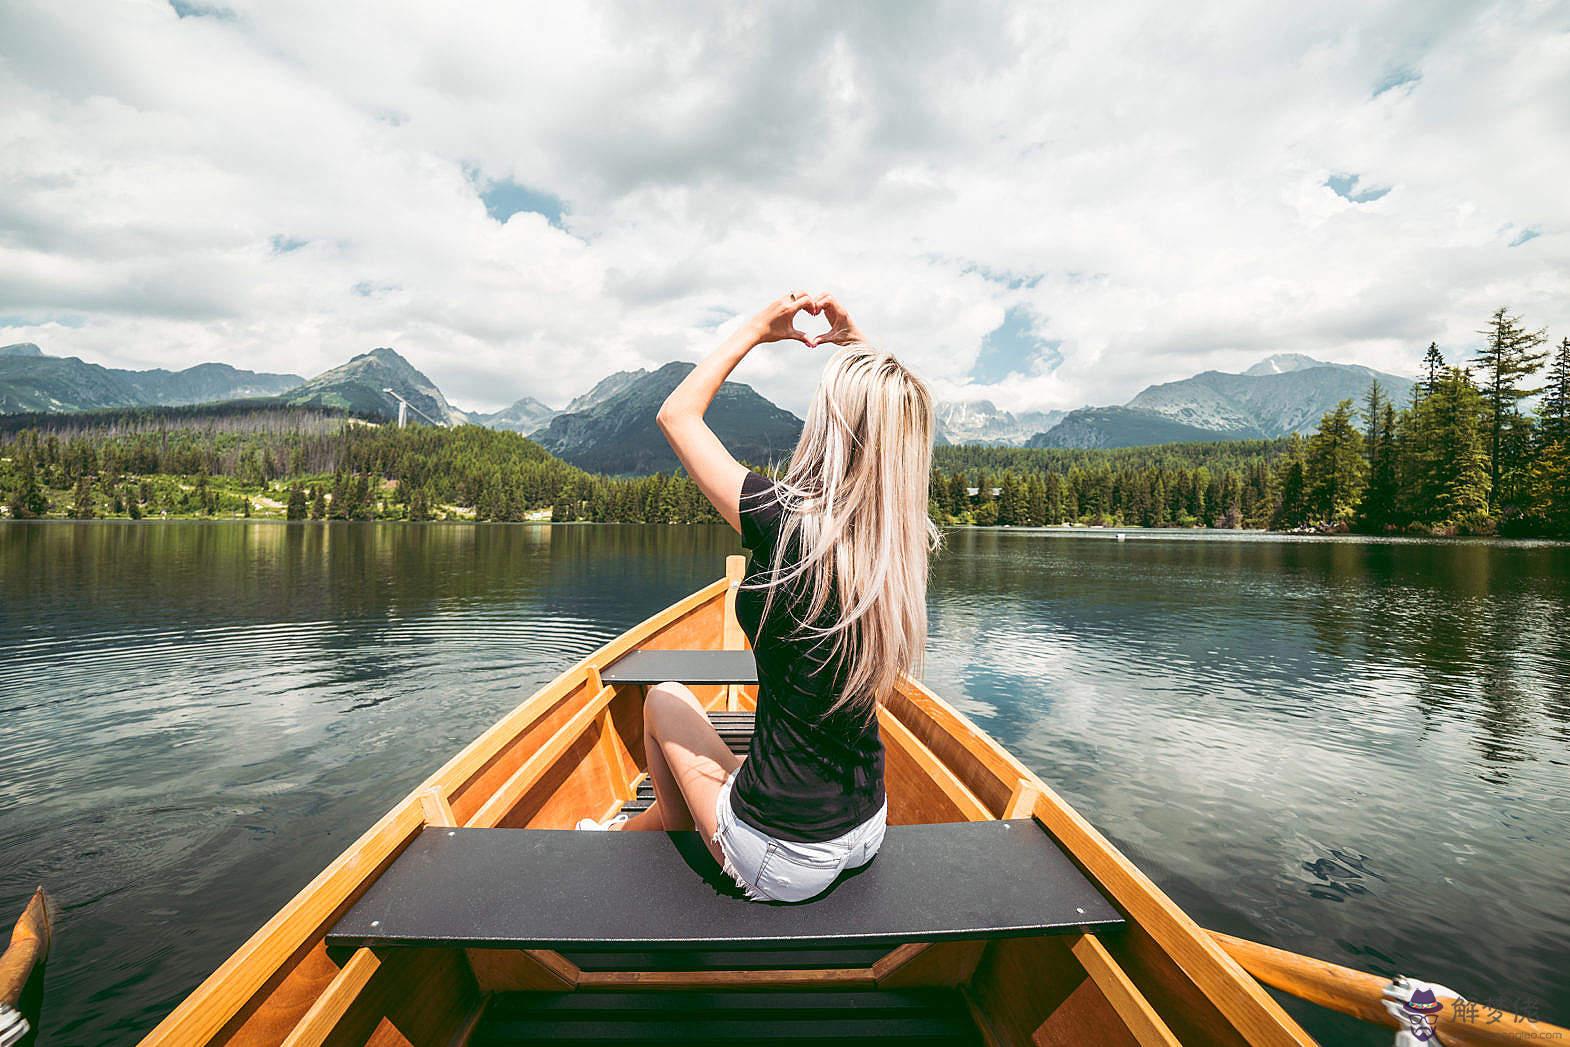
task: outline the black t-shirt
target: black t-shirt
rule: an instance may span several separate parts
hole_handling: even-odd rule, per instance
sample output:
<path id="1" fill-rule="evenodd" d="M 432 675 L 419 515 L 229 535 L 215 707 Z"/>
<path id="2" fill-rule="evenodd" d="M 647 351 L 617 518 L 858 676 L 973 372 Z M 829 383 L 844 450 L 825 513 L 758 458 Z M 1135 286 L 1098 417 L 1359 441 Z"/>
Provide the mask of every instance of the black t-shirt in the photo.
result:
<path id="1" fill-rule="evenodd" d="M 736 601 L 737 616 L 753 645 L 759 679 L 756 726 L 747 759 L 742 764 L 731 793 L 732 808 L 739 819 L 776 838 L 800 842 L 823 841 L 843 835 L 874 815 L 884 803 L 884 755 L 876 719 L 849 705 L 825 716 L 842 693 L 843 663 L 831 655 L 829 638 L 790 635 L 804 613 L 808 575 L 794 580 L 774 596 L 767 623 L 761 620 L 767 592 L 757 585 L 770 576 L 783 513 L 772 481 L 750 470 L 741 487 L 740 520 L 743 543 L 754 555 Z M 824 615 L 832 623 L 836 607 L 832 599 Z"/>

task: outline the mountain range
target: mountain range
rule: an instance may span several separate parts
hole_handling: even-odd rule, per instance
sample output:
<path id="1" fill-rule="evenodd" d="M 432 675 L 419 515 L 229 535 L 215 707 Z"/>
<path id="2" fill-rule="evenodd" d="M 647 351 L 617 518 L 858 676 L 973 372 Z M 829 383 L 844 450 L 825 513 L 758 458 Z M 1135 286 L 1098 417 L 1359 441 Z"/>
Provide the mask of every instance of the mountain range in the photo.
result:
<path id="1" fill-rule="evenodd" d="M 1358 365 L 1329 363 L 1299 354 L 1278 354 L 1263 360 L 1241 373 L 1207 371 L 1186 379 L 1147 387 L 1123 406 L 1081 408 L 1068 414 L 1054 426 L 1029 438 L 1027 447 L 1108 448 L 1172 442 L 1271 438 L 1314 431 L 1322 417 L 1344 399 L 1360 400 L 1376 379 L 1388 397 L 1400 403 L 1410 399 L 1414 381 Z"/>
<path id="2" fill-rule="evenodd" d="M 140 371 L 107 368 L 72 357 L 52 357 L 30 342 L 0 347 L 0 413 L 68 412 L 127 406 L 174 406 L 233 399 L 274 396 L 301 385 L 305 380 L 295 375 L 251 372 L 220 363 L 202 363 L 178 372 L 159 369 Z"/>
<path id="3" fill-rule="evenodd" d="M 465 412 L 452 405 L 433 382 L 392 348 L 376 348 L 312 378 L 252 372 L 217 363 L 200 364 L 181 371 L 111 369 L 70 357 L 48 356 L 35 344 L 0 346 L 0 414 L 71 412 L 115 407 L 170 406 L 238 399 L 271 399 L 280 404 L 318 406 L 390 422 L 398 417 L 397 396 L 411 404 L 410 421 L 449 425 L 470 423 L 527 434 L 552 453 L 586 470 L 612 474 L 641 474 L 674 470 L 678 464 L 654 422 L 660 403 L 693 367 L 690 363 L 611 373 L 559 411 L 529 396 L 495 413 Z M 1410 398 L 1413 381 L 1357 365 L 1329 363 L 1295 353 L 1271 356 L 1240 373 L 1209 371 L 1182 380 L 1149 386 L 1124 405 L 1010 413 L 985 400 L 937 404 L 935 443 L 1070 448 L 1109 448 L 1180 442 L 1267 438 L 1314 430 L 1320 418 L 1343 399 L 1360 399 L 1375 379 L 1397 403 Z M 726 382 L 706 416 L 711 427 L 740 459 L 760 463 L 783 458 L 793 448 L 803 422 L 743 383 Z"/>

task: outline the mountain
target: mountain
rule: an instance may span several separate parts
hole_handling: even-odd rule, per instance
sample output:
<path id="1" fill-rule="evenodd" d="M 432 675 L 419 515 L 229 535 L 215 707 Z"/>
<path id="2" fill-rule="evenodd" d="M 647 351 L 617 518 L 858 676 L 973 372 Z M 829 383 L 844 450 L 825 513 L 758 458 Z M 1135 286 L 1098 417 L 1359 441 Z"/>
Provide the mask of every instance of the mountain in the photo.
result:
<path id="1" fill-rule="evenodd" d="M 1083 408 L 1070 412 L 1051 429 L 1031 437 L 1023 446 L 1080 449 L 1114 448 L 1185 442 L 1257 438 L 1262 434 L 1242 431 L 1221 432 L 1187 424 L 1153 411 L 1123 406 Z"/>
<path id="2" fill-rule="evenodd" d="M 608 382 L 616 380 L 617 389 L 583 410 L 563 412 L 531 437 L 550 452 L 587 471 L 638 476 L 675 470 L 679 464 L 656 423 L 656 414 L 667 396 L 695 366 L 691 363 L 673 362 L 651 372 L 624 372 L 600 383 L 588 396 L 592 398 Z M 705 415 L 706 422 L 734 456 L 745 462 L 762 463 L 786 457 L 794 447 L 803 423 L 795 416 L 765 399 L 745 384 L 724 383 Z"/>
<path id="3" fill-rule="evenodd" d="M 1179 442 L 1269 438 L 1315 431 L 1321 418 L 1345 398 L 1359 403 L 1373 381 L 1378 380 L 1387 395 L 1400 404 L 1411 397 L 1413 381 L 1358 365 L 1327 363 L 1302 354 L 1276 354 L 1239 373 L 1208 371 L 1182 380 L 1147 387 L 1122 407 L 1085 408 L 1069 413 L 1059 424 L 1032 437 L 1026 446 L 1079 448 L 1120 447 Z"/>
<path id="4" fill-rule="evenodd" d="M 392 389 L 407 400 L 415 410 L 410 412 L 410 422 L 433 422 L 450 425 L 468 422 L 468 417 L 449 403 L 434 383 L 391 348 L 381 347 L 353 357 L 346 363 L 322 373 L 289 392 L 284 400 L 291 405 L 318 406 L 341 409 L 360 415 L 395 420 L 398 414 L 398 402 L 384 390 Z"/>
<path id="5" fill-rule="evenodd" d="M 83 411 L 107 407 L 174 406 L 213 401 L 276 395 L 304 382 L 296 375 L 257 373 L 210 362 L 175 372 L 159 369 L 141 371 L 107 368 L 72 357 L 51 357 L 31 342 L 0 347 L 0 413 Z"/>
<path id="6" fill-rule="evenodd" d="M 1410 398 L 1413 381 L 1358 365 L 1327 363 L 1299 354 L 1281 354 L 1267 358 L 1240 374 L 1207 371 L 1184 380 L 1148 387 L 1127 403 L 1127 407 L 1151 411 L 1185 424 L 1220 433 L 1273 437 L 1315 431 L 1322 416 L 1344 399 L 1361 400 L 1373 380 L 1378 380 L 1389 397 L 1400 404 Z"/>
<path id="7" fill-rule="evenodd" d="M 572 400 L 561 413 L 566 414 L 575 414 L 587 411 L 629 387 L 650 374 L 645 368 L 632 371 L 616 372 L 599 381 L 590 391 Z"/>
<path id="8" fill-rule="evenodd" d="M 988 399 L 963 402 L 939 402 L 935 407 L 936 421 L 935 444 L 1022 445 L 1034 434 L 1049 430 L 1065 416 L 1063 411 L 1031 411 L 1015 414 L 998 408 Z"/>
<path id="9" fill-rule="evenodd" d="M 142 403 L 153 406 L 175 406 L 228 400 L 275 396 L 302 385 L 305 380 L 296 375 L 259 373 L 238 369 L 224 363 L 204 363 L 176 372 L 159 369 L 144 371 L 117 371 L 142 399 Z"/>
<path id="10" fill-rule="evenodd" d="M 503 410 L 487 414 L 470 414 L 469 418 L 473 423 L 490 428 L 518 432 L 526 435 L 547 424 L 558 412 L 533 397 L 524 397 Z"/>

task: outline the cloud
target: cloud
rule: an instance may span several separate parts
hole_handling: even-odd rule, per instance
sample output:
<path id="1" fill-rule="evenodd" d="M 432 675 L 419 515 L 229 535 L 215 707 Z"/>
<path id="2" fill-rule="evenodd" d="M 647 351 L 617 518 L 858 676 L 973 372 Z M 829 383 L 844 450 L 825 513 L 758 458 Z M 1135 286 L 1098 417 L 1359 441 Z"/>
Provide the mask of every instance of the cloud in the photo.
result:
<path id="1" fill-rule="evenodd" d="M 1288 350 L 1410 373 L 1430 339 L 1463 356 L 1490 310 L 1504 303 L 1539 327 L 1570 328 L 1570 246 L 1561 183 L 1570 163 L 1570 18 L 1563 9 L 1521 4 L 1333 4 L 1309 9 L 1021 4 L 527 5 L 306 4 L 303 0 L 18 2 L 0 6 L 0 336 L 112 365 L 178 367 L 213 358 L 260 370 L 314 373 L 376 345 L 395 345 L 463 407 L 493 408 L 528 394 L 559 406 L 610 371 L 696 358 L 744 315 L 786 289 L 835 290 L 870 333 L 930 377 L 942 395 L 984 396 L 1012 409 L 1124 401 L 1144 385 Z M 799 410 L 816 376 L 797 346 L 763 347 L 736 376 Z M 1526 228 L 1538 233 L 1529 250 L 1508 249 Z"/>

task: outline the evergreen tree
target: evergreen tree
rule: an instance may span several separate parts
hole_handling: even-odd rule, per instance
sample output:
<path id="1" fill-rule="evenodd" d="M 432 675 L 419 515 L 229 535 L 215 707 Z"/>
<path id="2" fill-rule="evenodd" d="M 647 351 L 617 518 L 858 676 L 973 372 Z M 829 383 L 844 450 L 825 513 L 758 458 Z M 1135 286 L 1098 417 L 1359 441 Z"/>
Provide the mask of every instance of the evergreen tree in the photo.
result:
<path id="1" fill-rule="evenodd" d="M 1350 520 L 1362 499 L 1366 485 L 1368 469 L 1363 436 L 1352 422 L 1352 401 L 1343 399 L 1334 410 L 1323 417 L 1319 429 L 1308 441 L 1305 470 L 1306 501 L 1310 518 L 1336 525 Z"/>
<path id="2" fill-rule="evenodd" d="M 7 505 L 12 519 L 27 519 L 45 516 L 50 505 L 39 484 L 33 457 L 29 452 L 19 455 L 15 463 L 18 479 Z"/>
<path id="3" fill-rule="evenodd" d="M 322 520 L 326 518 L 327 509 L 325 495 L 322 487 L 319 483 L 314 488 L 311 500 L 309 518 L 313 520 Z"/>
<path id="4" fill-rule="evenodd" d="M 1570 442 L 1570 337 L 1565 337 L 1555 351 L 1547 372 L 1542 401 L 1539 406 L 1539 427 L 1544 445 Z"/>
<path id="5" fill-rule="evenodd" d="M 298 485 L 292 485 L 290 491 L 286 507 L 286 520 L 306 520 L 309 510 L 304 490 Z"/>
<path id="6" fill-rule="evenodd" d="M 1519 401 L 1541 391 L 1523 386 L 1522 382 L 1540 369 L 1548 353 L 1537 349 L 1545 343 L 1545 332 L 1530 332 L 1521 325 L 1520 318 L 1509 315 L 1502 306 L 1493 315 L 1487 328 L 1480 332 L 1488 340 L 1475 359 L 1482 369 L 1482 390 L 1487 410 L 1488 428 L 1488 452 L 1490 483 L 1489 504 L 1491 509 L 1500 502 L 1502 474 L 1523 464 L 1517 456 L 1520 450 L 1519 442 L 1507 439 L 1507 432 L 1517 423 Z"/>
<path id="7" fill-rule="evenodd" d="M 1425 354 L 1422 365 L 1423 369 L 1423 377 L 1416 388 L 1420 394 L 1425 395 L 1433 392 L 1445 370 L 1445 362 L 1442 355 L 1437 347 L 1437 342 L 1431 342 Z"/>
<path id="8" fill-rule="evenodd" d="M 97 516 L 91 476 L 83 475 L 77 482 L 73 496 L 73 503 L 70 510 L 71 517 L 75 519 L 92 519 Z"/>
<path id="9" fill-rule="evenodd" d="M 1380 533 L 1392 526 L 1396 519 L 1400 492 L 1399 475 L 1399 452 L 1397 438 L 1397 415 L 1393 404 L 1387 398 L 1377 405 L 1379 413 L 1377 422 L 1370 422 L 1367 440 L 1369 456 L 1368 484 L 1359 512 L 1359 527 L 1372 533 Z"/>
<path id="10" fill-rule="evenodd" d="M 1432 394 L 1423 398 L 1414 408 L 1406 428 L 1402 465 L 1405 514 L 1417 524 L 1484 533 L 1492 527 L 1488 509 L 1490 482 L 1483 396 L 1464 369 L 1448 367 Z"/>

